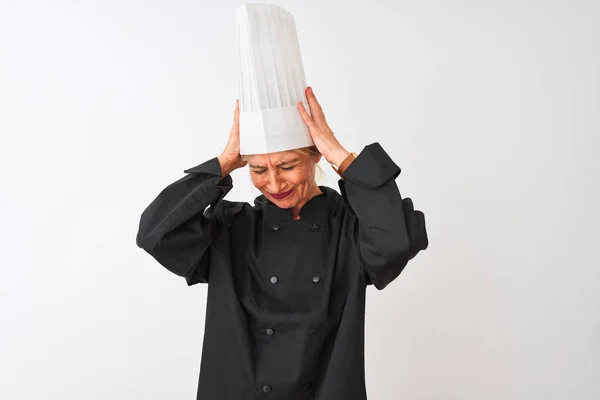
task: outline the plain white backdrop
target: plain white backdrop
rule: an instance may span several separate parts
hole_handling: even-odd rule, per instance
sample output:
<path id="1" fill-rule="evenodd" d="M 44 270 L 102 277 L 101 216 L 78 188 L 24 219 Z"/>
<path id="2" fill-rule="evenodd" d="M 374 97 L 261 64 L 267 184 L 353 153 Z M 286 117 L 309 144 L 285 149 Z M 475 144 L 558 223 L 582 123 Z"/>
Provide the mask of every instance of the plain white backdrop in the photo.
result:
<path id="1" fill-rule="evenodd" d="M 395 282 L 382 291 L 369 287 L 366 334 L 366 371 L 369 399 L 470 400 L 595 400 L 600 398 L 600 108 L 600 3 L 594 0 L 562 1 L 375 0 L 342 2 L 330 0 L 276 1 L 295 16 L 307 76 L 342 144 L 351 152 L 377 140 L 403 169 L 398 181 L 403 196 L 411 197 L 426 216 L 431 247 L 414 259 Z M 163 187 L 182 176 L 183 170 L 219 154 L 226 142 L 237 91 L 235 12 L 241 0 L 87 0 L 0 0 L 0 237 L 2 245 L 0 292 L 0 398 L 8 400 L 57 399 L 64 400 L 195 399 L 201 353 L 206 286 L 189 287 L 134 245 L 140 213 Z M 251 201 L 259 192 L 251 186 L 246 169 L 233 172 L 235 187 L 227 199 Z M 320 183 L 337 188 L 336 174 L 324 162 Z"/>

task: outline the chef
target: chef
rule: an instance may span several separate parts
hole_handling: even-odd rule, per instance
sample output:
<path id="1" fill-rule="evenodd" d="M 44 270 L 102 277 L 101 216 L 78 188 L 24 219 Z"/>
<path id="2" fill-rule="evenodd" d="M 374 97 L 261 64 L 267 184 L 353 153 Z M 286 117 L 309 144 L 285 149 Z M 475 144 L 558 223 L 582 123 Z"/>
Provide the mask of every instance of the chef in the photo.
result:
<path id="1" fill-rule="evenodd" d="M 141 215 L 136 243 L 168 270 L 184 278 L 188 285 L 209 284 L 202 355 L 197 398 L 201 400 L 366 400 L 364 354 L 365 295 L 368 285 L 382 290 L 398 277 L 409 261 L 428 246 L 424 215 L 414 208 L 411 198 L 402 198 L 396 182 L 401 170 L 377 141 L 356 152 L 345 148 L 331 130 L 312 87 L 304 87 L 300 96 L 292 90 L 277 94 L 288 99 L 274 105 L 256 95 L 262 82 L 251 78 L 252 83 L 242 81 L 241 100 L 236 102 L 233 125 L 223 153 L 185 171 L 185 175 L 162 190 Z M 225 200 L 233 185 L 231 172 L 247 167 L 253 185 L 262 193 L 251 203 Z M 276 6 L 246 4 L 242 10 L 247 27 L 258 12 L 262 18 L 274 15 L 285 29 L 287 14 Z M 339 175 L 339 192 L 315 182 L 317 164 L 324 159 Z M 288 50 L 283 58 L 271 57 L 271 61 L 288 71 L 293 70 L 278 61 L 291 58 Z M 282 41 L 295 35 L 275 35 Z M 271 46 L 273 55 L 277 56 L 277 46 Z M 269 33 L 278 28 L 271 25 Z"/>

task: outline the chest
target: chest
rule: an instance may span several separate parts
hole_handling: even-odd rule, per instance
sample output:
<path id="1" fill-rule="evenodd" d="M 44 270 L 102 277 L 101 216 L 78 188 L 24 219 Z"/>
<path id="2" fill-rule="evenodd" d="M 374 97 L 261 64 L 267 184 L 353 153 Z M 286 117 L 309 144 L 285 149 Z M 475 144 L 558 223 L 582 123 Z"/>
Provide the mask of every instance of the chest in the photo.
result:
<path id="1" fill-rule="evenodd" d="M 346 266 L 339 263 L 340 243 L 339 232 L 331 221 L 299 221 L 269 222 L 262 221 L 245 234 L 237 235 L 234 275 L 234 279 L 239 297 L 249 310 L 259 312 L 288 313 L 317 313 L 327 309 L 332 296 L 343 296 L 345 286 L 343 277 L 347 275 Z"/>

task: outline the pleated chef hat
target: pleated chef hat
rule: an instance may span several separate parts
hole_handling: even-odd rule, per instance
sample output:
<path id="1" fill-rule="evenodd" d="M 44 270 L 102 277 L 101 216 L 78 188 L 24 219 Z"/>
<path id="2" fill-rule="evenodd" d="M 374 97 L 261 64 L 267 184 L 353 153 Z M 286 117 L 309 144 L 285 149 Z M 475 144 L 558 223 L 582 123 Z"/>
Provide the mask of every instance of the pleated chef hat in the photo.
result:
<path id="1" fill-rule="evenodd" d="M 239 59 L 240 143 L 240 154 L 263 154 L 312 146 L 313 142 L 296 106 L 301 100 L 309 113 L 305 92 L 306 81 L 295 23 L 292 15 L 280 6 L 260 3 L 247 3 L 237 10 L 237 24 Z"/>

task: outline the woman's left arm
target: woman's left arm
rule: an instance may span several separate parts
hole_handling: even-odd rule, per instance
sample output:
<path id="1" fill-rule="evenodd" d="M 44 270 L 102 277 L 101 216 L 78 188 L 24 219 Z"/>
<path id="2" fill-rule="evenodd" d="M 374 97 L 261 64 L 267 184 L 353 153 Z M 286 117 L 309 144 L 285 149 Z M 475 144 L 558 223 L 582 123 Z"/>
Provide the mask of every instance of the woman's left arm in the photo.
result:
<path id="1" fill-rule="evenodd" d="M 400 173 L 400 169 L 377 142 L 365 147 L 365 148 L 349 165 L 343 173 L 343 179 L 338 182 L 345 202 L 356 218 L 353 222 L 352 231 L 368 281 L 381 290 L 397 278 L 409 261 L 418 253 L 428 247 L 428 240 L 424 215 L 421 211 L 415 210 L 411 198 L 402 198 L 395 180 Z"/>
<path id="2" fill-rule="evenodd" d="M 426 232 L 424 214 L 414 208 L 410 198 L 402 199 L 395 180 L 400 173 L 400 169 L 377 142 L 368 146 L 341 172 L 344 179 L 340 181 L 340 190 L 355 219 L 353 223 L 353 234 L 366 275 L 367 280 L 379 289 L 383 289 L 400 274 L 409 261 L 420 251 L 428 248 L 428 237 Z M 316 146 L 329 163 L 340 166 L 349 154 L 338 141 L 328 125 L 323 111 L 312 90 L 309 86 L 306 91 L 306 96 L 310 109 L 310 116 L 300 101 L 298 108 Z"/>

